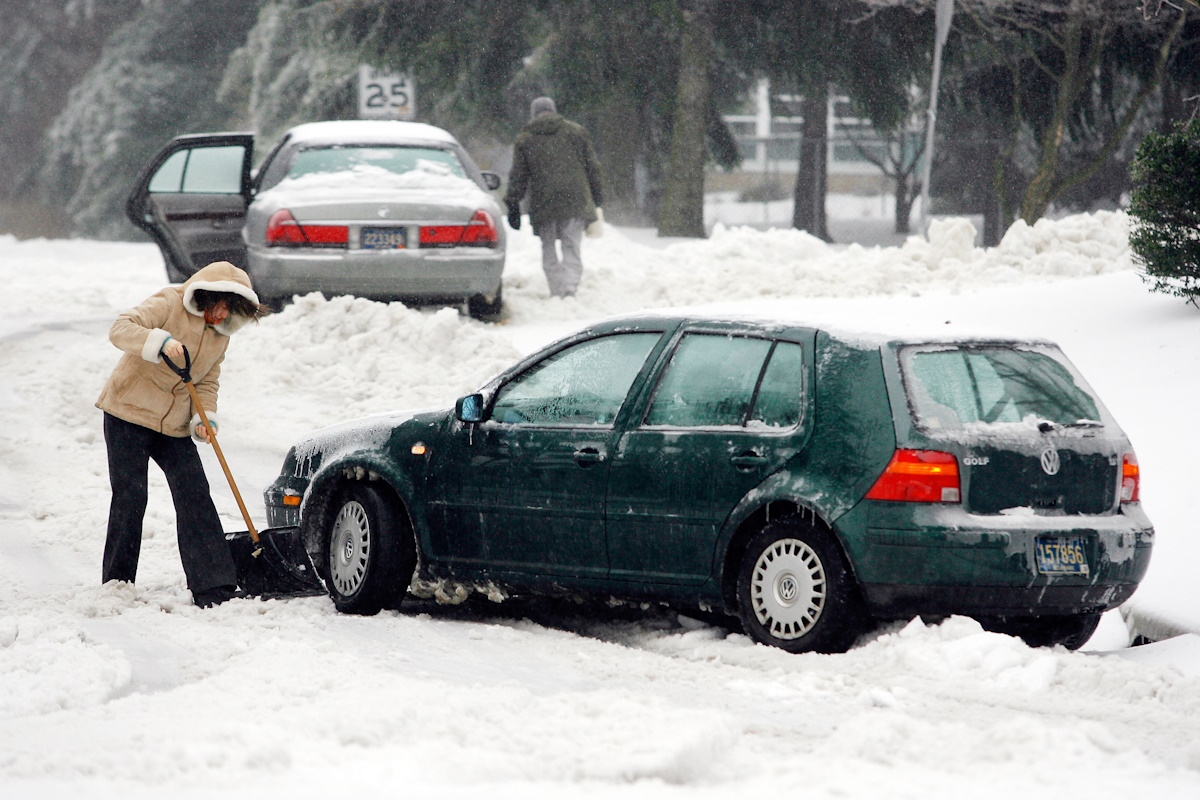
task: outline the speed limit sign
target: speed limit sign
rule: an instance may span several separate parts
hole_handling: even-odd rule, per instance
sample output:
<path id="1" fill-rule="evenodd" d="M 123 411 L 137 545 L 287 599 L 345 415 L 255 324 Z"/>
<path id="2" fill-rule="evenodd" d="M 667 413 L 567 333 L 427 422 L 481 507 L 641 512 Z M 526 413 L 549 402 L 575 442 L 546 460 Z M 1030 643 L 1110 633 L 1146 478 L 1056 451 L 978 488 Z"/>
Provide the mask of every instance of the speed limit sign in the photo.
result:
<path id="1" fill-rule="evenodd" d="M 358 70 L 358 116 L 362 119 L 400 119 L 409 120 L 415 118 L 415 84 L 410 75 L 401 73 L 378 70 L 364 64 Z"/>

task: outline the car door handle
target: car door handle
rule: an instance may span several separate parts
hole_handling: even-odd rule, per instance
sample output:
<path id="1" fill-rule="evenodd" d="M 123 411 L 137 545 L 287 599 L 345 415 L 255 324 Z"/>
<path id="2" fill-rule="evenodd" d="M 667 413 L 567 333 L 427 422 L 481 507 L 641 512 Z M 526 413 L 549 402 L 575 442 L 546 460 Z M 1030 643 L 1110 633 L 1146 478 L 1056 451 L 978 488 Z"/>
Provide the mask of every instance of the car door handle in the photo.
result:
<path id="1" fill-rule="evenodd" d="M 731 458 L 731 463 L 740 469 L 749 469 L 766 465 L 768 461 L 766 457 L 753 451 L 749 451 Z"/>
<path id="2" fill-rule="evenodd" d="M 599 463 L 605 461 L 605 454 L 596 448 L 587 447 L 575 451 L 573 455 L 574 459 L 580 466 L 585 467 L 591 464 Z"/>

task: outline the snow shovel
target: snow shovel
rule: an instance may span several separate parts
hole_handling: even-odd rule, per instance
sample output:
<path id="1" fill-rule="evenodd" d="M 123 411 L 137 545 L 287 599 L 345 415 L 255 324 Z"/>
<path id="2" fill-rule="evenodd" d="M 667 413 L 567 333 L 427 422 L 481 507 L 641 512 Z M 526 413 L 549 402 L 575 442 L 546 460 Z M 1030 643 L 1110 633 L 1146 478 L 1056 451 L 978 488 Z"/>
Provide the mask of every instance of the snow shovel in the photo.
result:
<path id="1" fill-rule="evenodd" d="M 189 351 L 184 347 L 185 364 L 181 367 L 163 353 L 162 357 L 171 370 L 179 376 L 187 388 L 200 419 L 211 437 L 211 443 L 249 530 L 225 534 L 233 558 L 240 588 L 251 595 L 264 597 L 309 596 L 322 594 L 326 591 L 317 578 L 308 556 L 298 527 L 267 528 L 260 532 L 256 531 L 196 390 L 190 373 L 191 361 Z"/>

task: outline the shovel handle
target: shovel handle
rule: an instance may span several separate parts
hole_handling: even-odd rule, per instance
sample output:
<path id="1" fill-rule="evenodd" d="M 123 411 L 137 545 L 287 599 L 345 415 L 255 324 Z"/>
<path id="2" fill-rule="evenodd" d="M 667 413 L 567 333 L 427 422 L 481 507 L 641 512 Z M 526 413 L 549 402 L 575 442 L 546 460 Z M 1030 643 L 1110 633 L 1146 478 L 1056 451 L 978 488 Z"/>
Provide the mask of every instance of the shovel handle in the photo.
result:
<path id="1" fill-rule="evenodd" d="M 213 447 L 222 468 L 247 526 L 251 539 L 258 546 L 260 538 L 256 530 L 217 440 L 216 433 L 207 416 L 193 383 L 190 373 L 191 361 L 189 353 L 185 345 L 184 350 L 185 365 L 181 367 L 163 353 L 162 357 L 167 364 L 182 380 L 188 391 L 199 416 L 210 438 L 210 442 Z"/>

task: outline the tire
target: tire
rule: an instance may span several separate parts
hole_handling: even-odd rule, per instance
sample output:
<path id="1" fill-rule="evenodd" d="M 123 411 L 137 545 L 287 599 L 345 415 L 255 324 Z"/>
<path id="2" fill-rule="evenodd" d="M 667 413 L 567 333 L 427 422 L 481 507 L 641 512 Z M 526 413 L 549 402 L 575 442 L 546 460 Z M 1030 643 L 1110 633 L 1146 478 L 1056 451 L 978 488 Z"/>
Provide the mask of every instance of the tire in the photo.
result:
<path id="1" fill-rule="evenodd" d="M 1085 644 L 1095 632 L 1099 624 L 1102 614 L 1097 611 L 1075 615 L 1062 615 L 1008 619 L 988 624 L 984 622 L 984 627 L 997 632 L 1018 636 L 1030 647 L 1051 647 L 1060 645 L 1069 650 L 1077 650 Z"/>
<path id="2" fill-rule="evenodd" d="M 395 607 L 407 592 L 416 563 L 414 539 L 396 504 L 377 488 L 361 484 L 353 484 L 345 489 L 335 501 L 326 534 L 324 560 L 326 585 L 335 606 L 340 612 L 367 615 L 377 614 L 383 607 Z"/>
<path id="3" fill-rule="evenodd" d="M 756 641 L 794 653 L 811 652 L 843 652 L 851 646 L 863 628 L 865 618 L 859 593 L 838 546 L 830 533 L 790 517 L 771 523 L 751 539 L 746 548 L 738 572 L 736 593 L 739 619 L 746 634 Z"/>
<path id="4" fill-rule="evenodd" d="M 497 287 L 496 293 L 490 301 L 483 295 L 474 295 L 467 300 L 468 313 L 470 317 L 482 321 L 495 321 L 500 317 L 502 309 L 502 285 Z"/>

